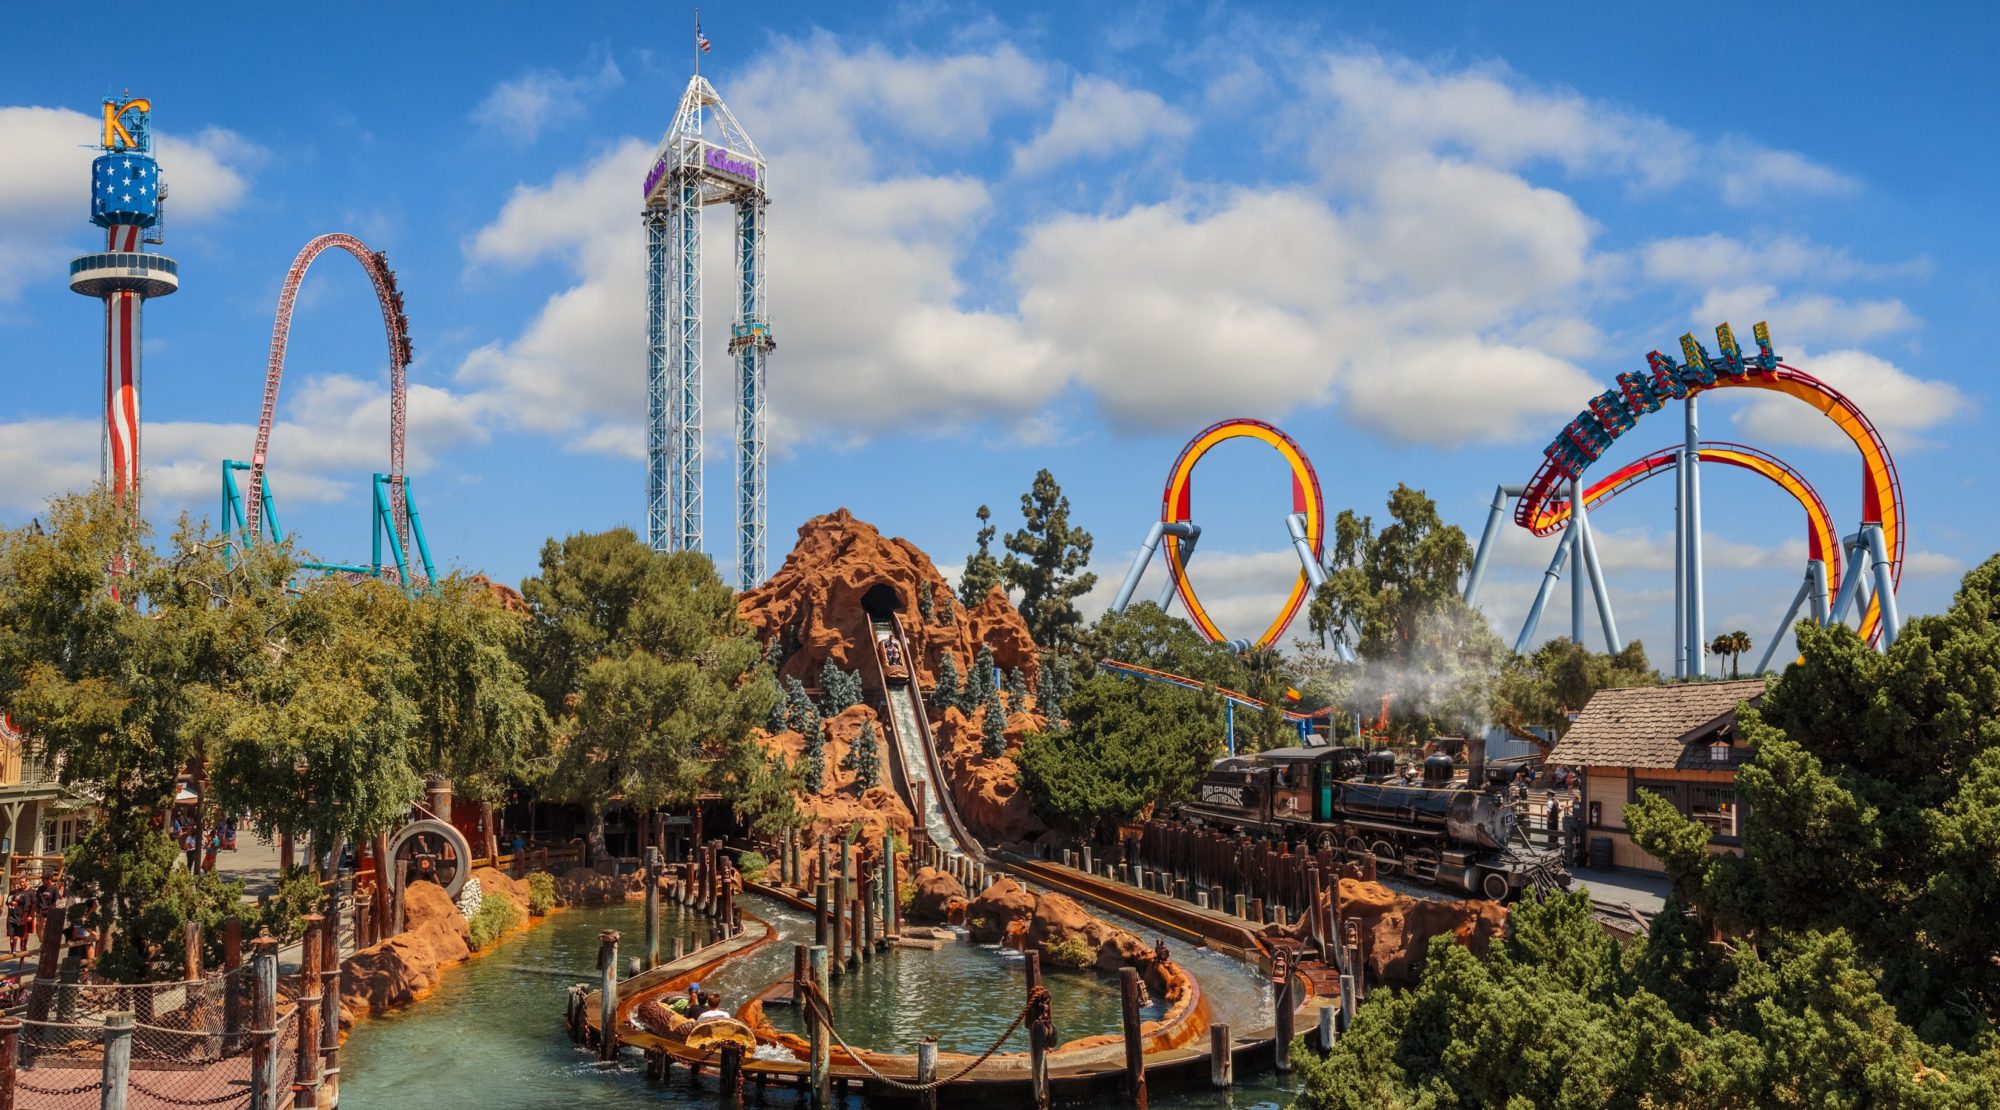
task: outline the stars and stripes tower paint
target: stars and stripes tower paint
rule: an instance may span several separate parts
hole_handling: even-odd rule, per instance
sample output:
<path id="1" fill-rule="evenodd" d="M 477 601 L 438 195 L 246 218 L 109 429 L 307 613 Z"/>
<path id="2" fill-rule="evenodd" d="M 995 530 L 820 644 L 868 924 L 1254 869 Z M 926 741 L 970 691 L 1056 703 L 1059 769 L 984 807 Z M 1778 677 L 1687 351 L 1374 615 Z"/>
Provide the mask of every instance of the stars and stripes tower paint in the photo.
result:
<path id="1" fill-rule="evenodd" d="M 166 190 L 152 152 L 148 100 L 123 96 L 103 100 L 102 154 L 93 161 L 91 175 L 91 221 L 107 232 L 106 250 L 77 257 L 69 266 L 72 291 L 102 300 L 105 306 L 105 336 L 102 444 L 103 479 L 116 498 L 137 513 L 139 489 L 142 314 L 146 299 L 171 294 L 178 289 L 177 263 L 163 255 L 143 251 L 142 245 L 161 243 L 160 222 Z"/>

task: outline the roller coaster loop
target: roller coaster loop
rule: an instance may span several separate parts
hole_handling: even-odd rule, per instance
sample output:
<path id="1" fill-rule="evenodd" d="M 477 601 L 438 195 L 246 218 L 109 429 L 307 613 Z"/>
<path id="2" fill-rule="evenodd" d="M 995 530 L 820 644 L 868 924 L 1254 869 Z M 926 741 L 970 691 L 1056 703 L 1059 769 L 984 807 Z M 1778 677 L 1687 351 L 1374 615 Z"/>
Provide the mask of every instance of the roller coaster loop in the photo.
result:
<path id="1" fill-rule="evenodd" d="M 1248 418 L 1220 421 L 1195 436 L 1183 449 L 1171 469 L 1162 500 L 1161 523 L 1170 525 L 1191 520 L 1192 475 L 1198 462 L 1212 447 L 1236 437 L 1253 439 L 1271 446 L 1285 459 L 1291 472 L 1292 512 L 1303 517 L 1306 542 L 1316 560 L 1322 552 L 1325 521 L 1325 507 L 1316 473 L 1297 443 L 1275 426 Z M 1227 639 L 1206 612 L 1187 577 L 1180 548 L 1183 541 L 1177 533 L 1169 530 L 1164 537 L 1167 570 L 1191 620 L 1211 641 L 1223 642 Z M 1260 651 L 1275 643 L 1298 613 L 1312 587 L 1307 571 L 1302 568 L 1279 615 L 1253 644 Z"/>
<path id="2" fill-rule="evenodd" d="M 407 369 L 412 350 L 402 296 L 383 253 L 371 250 L 358 238 L 340 232 L 316 236 L 297 254 L 287 274 L 278 299 L 255 447 L 249 464 L 250 476 L 248 495 L 243 500 L 246 542 L 254 542 L 261 536 L 265 497 L 266 467 L 296 295 L 307 270 L 320 254 L 330 249 L 344 250 L 359 261 L 371 280 L 382 313 L 390 360 L 390 458 L 387 476 L 389 510 L 394 519 L 397 562 L 407 562 L 409 537 L 407 497 L 404 481 Z"/>

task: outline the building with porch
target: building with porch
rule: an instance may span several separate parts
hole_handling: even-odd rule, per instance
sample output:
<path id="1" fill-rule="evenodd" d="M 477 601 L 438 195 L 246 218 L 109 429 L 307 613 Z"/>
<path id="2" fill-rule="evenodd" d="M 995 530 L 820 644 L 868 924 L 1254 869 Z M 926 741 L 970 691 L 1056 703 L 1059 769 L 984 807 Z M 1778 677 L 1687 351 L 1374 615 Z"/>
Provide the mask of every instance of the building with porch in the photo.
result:
<path id="1" fill-rule="evenodd" d="M 1763 678 L 1598 690 L 1552 752 L 1550 762 L 1581 771 L 1585 842 L 1597 864 L 1607 842 L 1613 866 L 1660 874 L 1663 864 L 1634 844 L 1624 821 L 1624 808 L 1644 791 L 1664 796 L 1683 814 L 1711 827 L 1710 851 L 1738 851 L 1745 810 L 1735 788 L 1736 771 L 1751 755 L 1737 731 L 1737 706 L 1758 704 L 1766 690 Z"/>

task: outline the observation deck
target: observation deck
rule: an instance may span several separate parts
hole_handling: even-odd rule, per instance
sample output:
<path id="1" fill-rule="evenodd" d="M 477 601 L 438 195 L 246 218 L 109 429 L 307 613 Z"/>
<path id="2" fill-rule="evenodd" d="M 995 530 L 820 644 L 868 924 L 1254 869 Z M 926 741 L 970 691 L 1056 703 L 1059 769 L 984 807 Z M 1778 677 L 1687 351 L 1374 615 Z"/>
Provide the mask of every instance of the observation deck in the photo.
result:
<path id="1" fill-rule="evenodd" d="M 78 257 L 70 263 L 70 287 L 74 292 L 93 297 L 102 297 L 117 291 L 133 291 L 147 297 L 165 296 L 177 291 L 179 286 L 177 261 L 163 255 L 140 252 L 99 252 Z"/>

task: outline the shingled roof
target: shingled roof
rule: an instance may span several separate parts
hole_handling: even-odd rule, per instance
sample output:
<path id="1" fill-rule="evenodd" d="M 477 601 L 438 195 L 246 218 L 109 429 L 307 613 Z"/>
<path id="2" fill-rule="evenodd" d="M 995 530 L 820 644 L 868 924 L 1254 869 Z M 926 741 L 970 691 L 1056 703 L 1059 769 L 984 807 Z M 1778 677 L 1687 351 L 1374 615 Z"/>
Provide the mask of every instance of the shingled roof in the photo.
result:
<path id="1" fill-rule="evenodd" d="M 1706 746 L 1689 753 L 1688 744 L 1704 740 L 1732 716 L 1739 702 L 1759 703 L 1765 690 L 1764 679 L 1715 682 L 1698 682 L 1598 690 L 1554 750 L 1549 761 L 1568 766 L 1596 766 L 1665 769 L 1692 769 L 1730 766 L 1709 761 Z"/>

